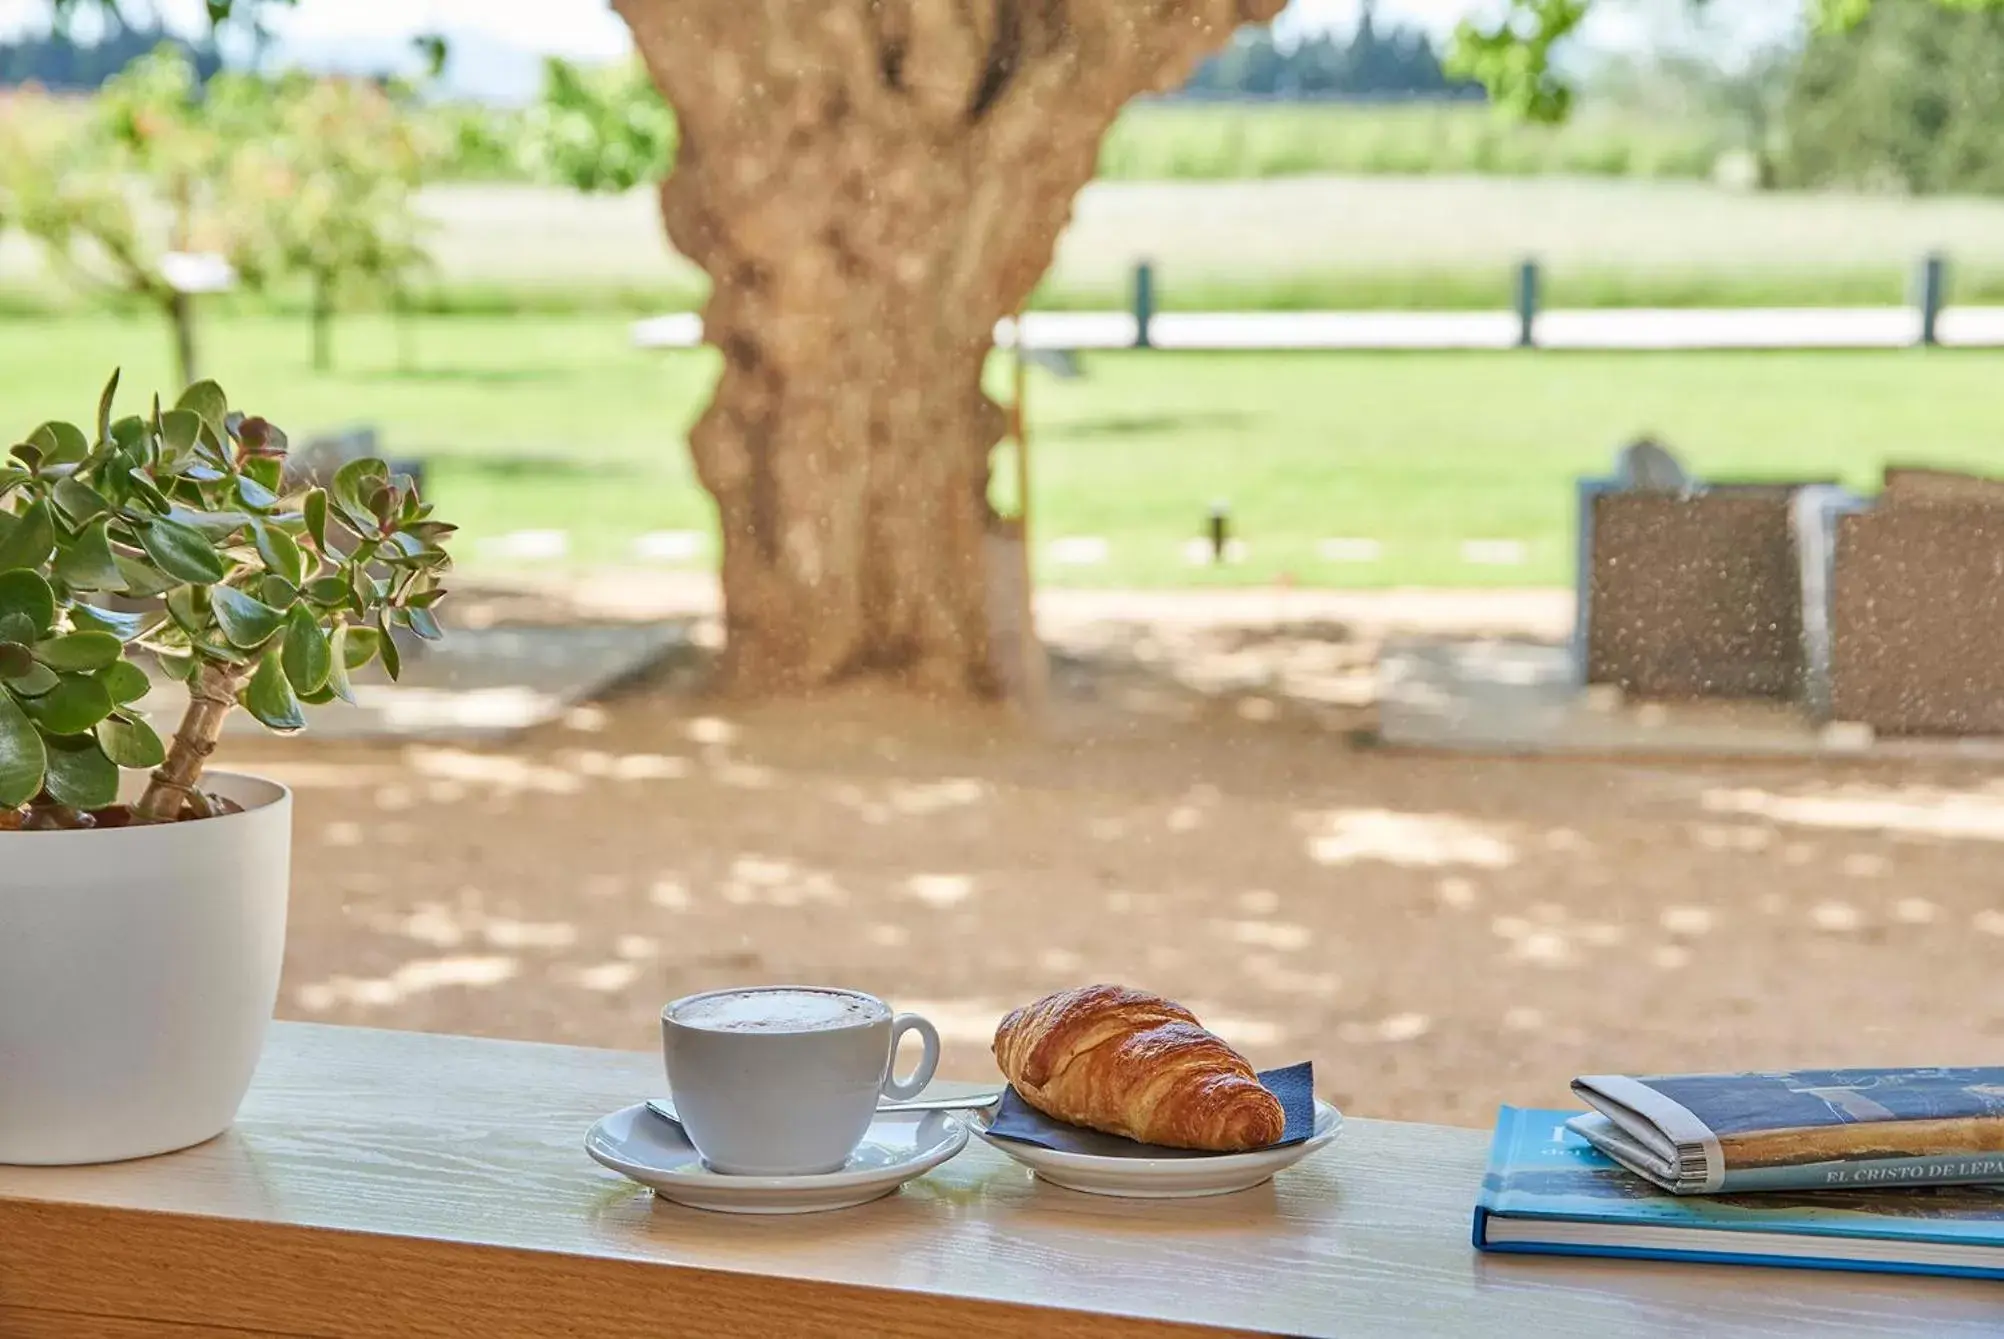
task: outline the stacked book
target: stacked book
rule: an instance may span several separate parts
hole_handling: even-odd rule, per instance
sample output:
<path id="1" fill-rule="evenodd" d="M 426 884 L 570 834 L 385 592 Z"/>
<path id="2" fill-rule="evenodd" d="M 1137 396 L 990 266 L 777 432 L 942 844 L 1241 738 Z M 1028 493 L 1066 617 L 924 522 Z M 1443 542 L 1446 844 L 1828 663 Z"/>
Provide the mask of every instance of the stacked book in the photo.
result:
<path id="1" fill-rule="evenodd" d="M 1589 1113 L 1502 1108 L 1473 1228 L 1476 1247 L 1499 1252 L 1682 1259 L 2004 1279 L 2004 1068 L 1826 1070 L 1722 1075 L 1582 1077 L 1572 1084 Z"/>

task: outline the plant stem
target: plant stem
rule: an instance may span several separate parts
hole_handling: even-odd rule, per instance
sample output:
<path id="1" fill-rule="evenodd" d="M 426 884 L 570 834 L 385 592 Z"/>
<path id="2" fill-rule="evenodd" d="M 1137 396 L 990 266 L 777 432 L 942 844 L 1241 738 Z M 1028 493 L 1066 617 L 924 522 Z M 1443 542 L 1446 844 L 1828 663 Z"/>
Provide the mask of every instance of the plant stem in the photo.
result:
<path id="1" fill-rule="evenodd" d="M 146 823 L 175 821 L 194 798 L 206 761 L 217 745 L 225 719 L 235 704 L 235 694 L 246 674 L 240 669 L 202 659 L 189 685 L 190 701 L 161 766 L 154 771 L 146 791 L 135 808 L 135 818 Z"/>

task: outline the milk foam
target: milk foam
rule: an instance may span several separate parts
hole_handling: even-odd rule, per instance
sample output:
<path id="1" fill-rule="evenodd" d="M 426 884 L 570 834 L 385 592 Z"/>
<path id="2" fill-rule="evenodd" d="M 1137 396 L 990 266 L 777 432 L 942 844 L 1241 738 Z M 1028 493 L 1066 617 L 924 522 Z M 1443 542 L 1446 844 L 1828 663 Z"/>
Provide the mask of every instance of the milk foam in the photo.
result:
<path id="1" fill-rule="evenodd" d="M 836 1029 L 876 1021 L 888 1016 L 881 1005 L 867 998 L 829 991 L 783 989 L 728 992 L 705 996 L 684 1005 L 673 1013 L 674 1022 L 691 1027 L 716 1031 L 763 1033 L 793 1033 Z"/>

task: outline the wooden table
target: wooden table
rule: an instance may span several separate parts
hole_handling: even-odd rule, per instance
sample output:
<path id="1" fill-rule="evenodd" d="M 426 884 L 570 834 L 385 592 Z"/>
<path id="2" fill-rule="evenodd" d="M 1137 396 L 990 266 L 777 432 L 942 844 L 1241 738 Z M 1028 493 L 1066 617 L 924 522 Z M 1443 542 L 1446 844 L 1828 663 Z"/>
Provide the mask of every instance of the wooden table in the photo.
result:
<path id="1" fill-rule="evenodd" d="M 279 1024 L 236 1129 L 199 1149 L 136 1163 L 73 1169 L 0 1168 L 0 1334 L 12 1339 L 294 1335 L 480 1339 L 727 1334 L 1126 1336 L 1196 1329 L 1314 1335 L 1512 1336 L 2004 1334 L 2004 1290 L 1993 1285 L 1762 1269 L 1482 1257 L 1468 1245 L 1469 1216 L 1487 1145 L 1484 1132 L 1354 1119 L 1335 1145 L 1265 1187 L 1222 1199 L 1161 1203 L 1113 1201 L 1047 1187 L 981 1144 L 885 1201 L 833 1214 L 758 1219 L 707 1214 L 666 1204 L 586 1159 L 580 1142 L 594 1117 L 661 1089 L 656 1056 L 419 1034 Z"/>

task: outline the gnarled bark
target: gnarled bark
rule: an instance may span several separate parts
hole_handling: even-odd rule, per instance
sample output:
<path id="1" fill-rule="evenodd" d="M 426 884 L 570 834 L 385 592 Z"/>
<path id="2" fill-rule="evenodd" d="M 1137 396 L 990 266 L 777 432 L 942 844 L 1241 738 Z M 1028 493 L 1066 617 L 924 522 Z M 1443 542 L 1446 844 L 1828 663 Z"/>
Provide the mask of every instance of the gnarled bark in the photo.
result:
<path id="1" fill-rule="evenodd" d="M 714 280 L 704 331 L 725 356 L 722 381 L 690 439 L 698 474 L 720 509 L 727 636 L 725 676 L 737 689 L 785 693 L 861 675 L 889 676 L 933 694 L 992 693 L 984 560 L 988 460 L 1005 420 L 979 384 L 995 322 L 1017 310 L 1048 265 L 1076 194 L 1093 176 L 1100 142 L 1121 107 L 1138 93 L 1176 84 L 1241 23 L 1271 18 L 1283 0 L 613 0 L 679 122 L 677 166 L 661 192 L 669 237 Z"/>

